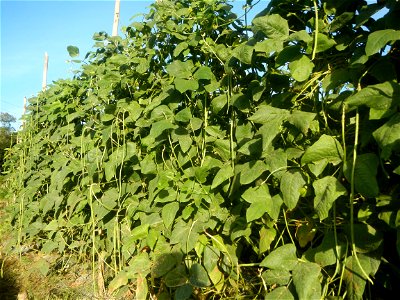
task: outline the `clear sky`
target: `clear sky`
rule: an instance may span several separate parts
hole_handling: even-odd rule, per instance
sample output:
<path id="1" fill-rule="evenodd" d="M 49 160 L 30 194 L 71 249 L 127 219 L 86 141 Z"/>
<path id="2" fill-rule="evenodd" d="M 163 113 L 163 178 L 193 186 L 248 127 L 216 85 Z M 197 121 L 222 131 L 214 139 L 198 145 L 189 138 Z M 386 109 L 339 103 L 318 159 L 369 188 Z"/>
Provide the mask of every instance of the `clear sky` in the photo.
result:
<path id="1" fill-rule="evenodd" d="M 44 56 L 45 51 L 49 54 L 48 85 L 58 79 L 72 77 L 72 70 L 77 68 L 66 61 L 70 59 L 67 50 L 67 45 L 77 46 L 80 50 L 80 59 L 90 50 L 95 42 L 91 38 L 95 32 L 105 31 L 111 35 L 115 0 L 88 0 L 84 1 L 64 0 L 0 0 L 1 28 L 0 34 L 1 38 L 1 57 L 0 112 L 7 112 L 20 119 L 23 109 L 23 97 L 29 98 L 41 91 Z M 140 13 L 147 13 L 149 5 L 154 1 L 130 0 L 120 0 L 120 28 L 131 24 L 131 17 Z M 246 1 L 233 1 L 235 11 L 239 16 L 244 12 L 242 8 Z M 265 8 L 269 1 L 263 0 L 256 7 L 250 17 Z M 18 127 L 20 122 L 13 127 Z M 139 21 L 143 18 L 134 19 Z"/>

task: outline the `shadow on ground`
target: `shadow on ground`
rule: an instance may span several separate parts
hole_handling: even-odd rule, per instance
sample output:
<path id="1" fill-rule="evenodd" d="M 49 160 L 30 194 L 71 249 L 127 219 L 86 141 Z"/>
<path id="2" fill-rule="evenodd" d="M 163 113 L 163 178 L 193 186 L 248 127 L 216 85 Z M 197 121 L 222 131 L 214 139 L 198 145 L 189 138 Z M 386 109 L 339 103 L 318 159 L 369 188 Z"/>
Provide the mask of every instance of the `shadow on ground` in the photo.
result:
<path id="1" fill-rule="evenodd" d="M 0 259 L 0 299 L 5 300 L 14 300 L 18 298 L 18 294 L 20 290 L 20 286 L 18 282 L 18 275 L 10 271 L 10 267 L 12 263 L 12 262 L 5 261 L 2 259 Z"/>

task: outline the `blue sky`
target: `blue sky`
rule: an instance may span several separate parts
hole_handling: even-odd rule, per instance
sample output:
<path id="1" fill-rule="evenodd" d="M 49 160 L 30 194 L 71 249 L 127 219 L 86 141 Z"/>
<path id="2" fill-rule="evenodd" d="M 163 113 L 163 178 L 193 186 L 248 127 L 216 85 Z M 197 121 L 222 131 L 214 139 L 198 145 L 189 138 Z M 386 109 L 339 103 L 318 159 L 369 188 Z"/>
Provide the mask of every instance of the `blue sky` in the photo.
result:
<path id="1" fill-rule="evenodd" d="M 72 70 L 78 68 L 67 62 L 70 58 L 66 49 L 68 45 L 77 46 L 80 50 L 80 59 L 90 50 L 95 42 L 91 39 L 95 32 L 105 31 L 111 35 L 112 28 L 115 0 L 88 0 L 84 1 L 64 0 L 1 0 L 0 10 L 1 18 L 1 29 L 0 33 L 1 39 L 1 59 L 0 112 L 7 112 L 20 119 L 23 109 L 23 97 L 29 98 L 35 95 L 41 90 L 44 55 L 45 51 L 49 54 L 48 85 L 58 79 L 72 77 Z M 120 28 L 131 24 L 131 17 L 138 14 L 147 12 L 149 5 L 154 1 L 130 0 L 121 0 L 120 15 Z M 242 15 L 245 2 L 236 0 L 234 4 L 236 14 Z M 264 0 L 259 3 L 251 15 L 260 11 L 267 6 L 268 1 Z M 13 127 L 19 127 L 19 122 Z"/>

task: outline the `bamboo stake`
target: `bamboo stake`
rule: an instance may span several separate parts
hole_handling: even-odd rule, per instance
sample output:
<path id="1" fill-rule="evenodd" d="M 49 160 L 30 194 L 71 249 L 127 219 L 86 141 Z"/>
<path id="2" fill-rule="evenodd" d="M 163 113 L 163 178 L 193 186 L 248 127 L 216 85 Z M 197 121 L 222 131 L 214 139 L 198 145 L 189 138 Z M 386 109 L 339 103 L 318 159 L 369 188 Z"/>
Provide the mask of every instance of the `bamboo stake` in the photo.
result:
<path id="1" fill-rule="evenodd" d="M 45 52 L 44 59 L 44 67 L 43 72 L 42 87 L 42 91 L 45 91 L 47 86 L 47 78 L 48 66 L 48 62 L 49 58 L 47 52 Z"/>
<path id="2" fill-rule="evenodd" d="M 116 0 L 115 2 L 114 17 L 113 28 L 112 32 L 112 36 L 118 36 L 118 28 L 120 12 L 120 0 Z"/>

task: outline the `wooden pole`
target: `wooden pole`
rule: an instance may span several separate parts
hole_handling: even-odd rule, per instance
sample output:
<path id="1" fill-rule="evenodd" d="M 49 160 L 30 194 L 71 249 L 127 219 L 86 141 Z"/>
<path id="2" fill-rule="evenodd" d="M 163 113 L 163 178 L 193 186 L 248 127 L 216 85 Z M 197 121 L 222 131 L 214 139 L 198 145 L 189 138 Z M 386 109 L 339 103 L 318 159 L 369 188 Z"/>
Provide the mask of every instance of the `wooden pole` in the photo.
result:
<path id="1" fill-rule="evenodd" d="M 45 52 L 44 59 L 44 67 L 43 72 L 42 87 L 42 91 L 45 91 L 47 86 L 47 78 L 48 66 L 48 62 L 49 58 L 47 52 Z"/>
<path id="2" fill-rule="evenodd" d="M 116 0 L 115 2 L 114 17 L 113 28 L 112 32 L 112 36 L 118 36 L 118 29 L 120 13 L 120 0 Z"/>

